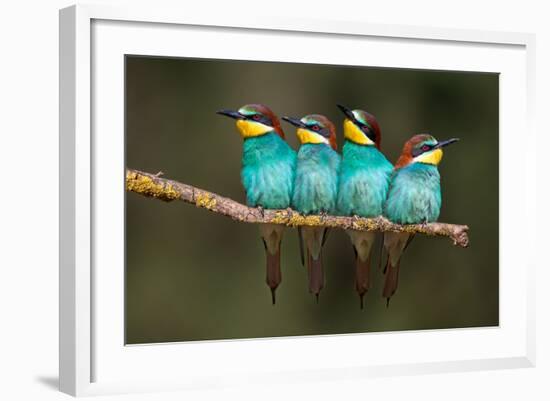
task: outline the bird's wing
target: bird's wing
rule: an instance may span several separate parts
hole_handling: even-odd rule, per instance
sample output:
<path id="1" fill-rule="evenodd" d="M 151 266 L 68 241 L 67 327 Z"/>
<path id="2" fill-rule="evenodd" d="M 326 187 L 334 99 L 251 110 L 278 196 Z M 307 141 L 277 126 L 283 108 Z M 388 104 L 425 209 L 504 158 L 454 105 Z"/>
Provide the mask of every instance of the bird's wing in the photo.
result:
<path id="1" fill-rule="evenodd" d="M 322 245 L 323 247 L 325 243 L 329 233 L 330 229 L 328 227 L 326 228 L 325 229 L 323 234 Z"/>
<path id="2" fill-rule="evenodd" d="M 415 237 L 414 233 L 412 234 L 410 234 L 408 239 L 407 240 L 407 241 L 403 249 L 403 253 L 405 251 L 414 238 Z"/>
<path id="3" fill-rule="evenodd" d="M 302 266 L 305 266 L 305 262 L 304 249 L 303 241 L 302 228 L 300 227 L 298 227 L 298 237 L 300 253 L 301 262 Z"/>

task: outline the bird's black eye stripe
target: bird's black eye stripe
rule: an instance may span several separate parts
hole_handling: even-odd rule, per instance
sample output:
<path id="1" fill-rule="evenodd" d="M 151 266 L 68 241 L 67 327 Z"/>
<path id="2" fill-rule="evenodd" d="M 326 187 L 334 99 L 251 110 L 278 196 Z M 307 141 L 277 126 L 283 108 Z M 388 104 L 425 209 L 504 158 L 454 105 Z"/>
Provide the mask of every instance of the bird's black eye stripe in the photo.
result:
<path id="1" fill-rule="evenodd" d="M 419 156 L 421 154 L 429 151 L 432 150 L 435 145 L 424 144 L 414 149 L 413 150 L 412 155 L 413 153 L 413 157 Z"/>
<path id="2" fill-rule="evenodd" d="M 316 123 L 310 123 L 312 124 L 308 124 L 307 127 L 308 129 L 327 138 L 330 137 L 330 132 L 328 128 L 326 127 L 324 127 Z"/>
<path id="3" fill-rule="evenodd" d="M 267 117 L 261 114 L 252 114 L 254 115 L 247 116 L 247 119 L 252 121 L 261 123 L 265 125 L 272 126 L 272 124 L 271 120 Z"/>
<path id="4" fill-rule="evenodd" d="M 374 132 L 369 125 L 363 124 L 361 124 L 360 127 L 363 132 L 364 133 L 366 134 L 368 138 L 374 142 L 376 142 L 376 136 Z"/>

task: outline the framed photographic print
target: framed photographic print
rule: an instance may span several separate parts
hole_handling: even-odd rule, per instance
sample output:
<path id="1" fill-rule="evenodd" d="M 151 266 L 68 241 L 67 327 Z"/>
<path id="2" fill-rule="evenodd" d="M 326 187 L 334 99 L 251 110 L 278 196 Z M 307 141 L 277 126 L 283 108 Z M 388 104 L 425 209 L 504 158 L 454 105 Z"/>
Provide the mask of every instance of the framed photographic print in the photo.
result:
<path id="1" fill-rule="evenodd" d="M 232 386 L 251 382 L 316 380 L 528 366 L 534 364 L 534 253 L 527 236 L 516 236 L 511 226 L 518 219 L 534 225 L 532 150 L 517 141 L 535 141 L 531 126 L 534 77 L 532 35 L 284 18 L 257 19 L 141 9 L 114 9 L 102 6 L 73 6 L 60 12 L 60 179 L 61 183 L 60 260 L 60 389 L 74 395 Z"/>

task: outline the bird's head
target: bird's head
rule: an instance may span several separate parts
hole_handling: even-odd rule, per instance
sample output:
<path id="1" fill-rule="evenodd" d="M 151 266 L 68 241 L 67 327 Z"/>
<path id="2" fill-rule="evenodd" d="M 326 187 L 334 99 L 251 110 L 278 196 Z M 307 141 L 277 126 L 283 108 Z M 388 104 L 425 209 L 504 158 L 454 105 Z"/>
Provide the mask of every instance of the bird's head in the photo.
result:
<path id="1" fill-rule="evenodd" d="M 222 115 L 235 119 L 237 128 L 243 138 L 257 137 L 272 132 L 276 132 L 280 137 L 284 139 L 284 133 L 281 127 L 280 122 L 276 115 L 267 106 L 260 104 L 247 104 L 236 111 L 232 110 L 220 110 L 216 113 Z"/>
<path id="2" fill-rule="evenodd" d="M 429 164 L 437 166 L 440 162 L 443 156 L 443 152 L 442 148 L 458 141 L 458 137 L 443 141 L 436 140 L 433 136 L 426 134 L 420 134 L 414 136 L 405 143 L 400 157 L 395 165 L 395 169 L 401 168 L 413 163 L 420 163 Z"/>
<path id="3" fill-rule="evenodd" d="M 330 146 L 335 150 L 337 150 L 336 132 L 334 124 L 325 116 L 317 114 L 310 114 L 312 115 L 307 115 L 300 119 L 289 117 L 283 117 L 284 120 L 297 127 L 297 135 L 302 145 L 303 144 L 309 143 L 314 144 L 326 144 Z"/>
<path id="4" fill-rule="evenodd" d="M 348 140 L 359 145 L 374 146 L 380 150 L 381 138 L 381 130 L 375 117 L 363 110 L 352 110 L 343 105 L 337 104 L 338 108 L 343 112 L 346 117 L 344 121 L 344 137 Z"/>

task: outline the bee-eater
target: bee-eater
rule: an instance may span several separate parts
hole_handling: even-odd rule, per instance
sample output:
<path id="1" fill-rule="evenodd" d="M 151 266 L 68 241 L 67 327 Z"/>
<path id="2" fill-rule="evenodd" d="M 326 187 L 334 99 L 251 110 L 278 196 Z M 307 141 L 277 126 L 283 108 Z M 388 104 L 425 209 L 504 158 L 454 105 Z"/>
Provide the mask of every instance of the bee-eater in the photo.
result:
<path id="1" fill-rule="evenodd" d="M 236 126 L 244 140 L 243 145 L 241 176 L 241 181 L 246 192 L 247 205 L 264 209 L 284 209 L 290 206 L 293 189 L 296 163 L 296 152 L 287 144 L 278 118 L 267 106 L 260 104 L 249 104 L 242 107 L 237 111 L 229 110 L 221 110 L 216 113 L 236 119 Z M 260 233 L 263 241 L 266 254 L 266 281 L 271 290 L 273 304 L 275 304 L 275 292 L 282 279 L 280 265 L 280 247 L 284 226 L 272 224 L 260 224 Z"/>
<path id="2" fill-rule="evenodd" d="M 391 221 L 398 224 L 422 224 L 436 221 L 440 215 L 441 199 L 440 175 L 437 167 L 443 156 L 442 148 L 458 141 L 458 137 L 444 141 L 437 141 L 432 135 L 420 134 L 413 137 L 407 141 L 395 166 L 386 203 L 384 209 L 384 215 Z M 388 258 L 385 270 L 386 277 L 383 293 L 388 305 L 390 299 L 395 293 L 397 289 L 400 259 L 403 252 L 412 239 L 412 234 L 405 233 L 385 232 L 384 246 L 388 254 Z"/>
<path id="3" fill-rule="evenodd" d="M 344 131 L 345 143 L 343 147 L 337 203 L 337 210 L 340 215 L 366 217 L 375 217 L 382 214 L 389 186 L 390 177 L 393 170 L 393 166 L 380 151 L 381 133 L 377 120 L 374 116 L 362 110 L 353 110 L 341 105 L 337 105 L 345 115 L 344 124 Z M 361 308 L 363 308 L 363 298 L 369 287 L 369 282 L 372 247 L 376 237 L 376 232 L 346 230 L 352 241 L 356 257 L 355 278 L 356 291 L 359 295 Z"/>
<path id="4" fill-rule="evenodd" d="M 336 133 L 334 125 L 329 119 L 322 115 L 312 114 L 299 119 L 290 117 L 283 117 L 284 120 L 297 127 L 297 135 L 301 144 L 297 157 L 297 163 L 291 207 L 304 215 L 313 214 L 333 213 L 335 210 L 338 186 L 338 174 L 340 162 L 340 156 L 337 152 Z M 302 265 L 306 259 L 309 279 L 309 291 L 316 296 L 317 300 L 324 285 L 324 275 L 322 263 L 322 251 L 327 229 L 323 227 L 304 227 L 299 229 Z"/>

